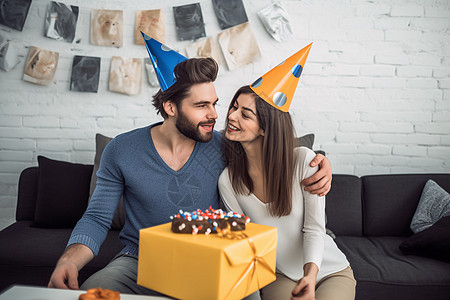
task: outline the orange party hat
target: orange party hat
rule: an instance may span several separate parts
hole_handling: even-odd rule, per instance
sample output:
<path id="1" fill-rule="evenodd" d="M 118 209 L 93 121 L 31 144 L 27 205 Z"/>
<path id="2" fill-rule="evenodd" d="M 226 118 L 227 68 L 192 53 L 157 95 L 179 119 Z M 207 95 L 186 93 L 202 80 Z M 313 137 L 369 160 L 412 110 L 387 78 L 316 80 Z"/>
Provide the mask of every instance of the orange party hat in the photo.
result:
<path id="1" fill-rule="evenodd" d="M 255 93 L 268 103 L 278 109 L 284 112 L 288 111 L 291 103 L 301 74 L 305 63 L 312 45 L 311 43 L 293 55 L 277 66 L 272 69 L 254 82 L 250 87 Z"/>

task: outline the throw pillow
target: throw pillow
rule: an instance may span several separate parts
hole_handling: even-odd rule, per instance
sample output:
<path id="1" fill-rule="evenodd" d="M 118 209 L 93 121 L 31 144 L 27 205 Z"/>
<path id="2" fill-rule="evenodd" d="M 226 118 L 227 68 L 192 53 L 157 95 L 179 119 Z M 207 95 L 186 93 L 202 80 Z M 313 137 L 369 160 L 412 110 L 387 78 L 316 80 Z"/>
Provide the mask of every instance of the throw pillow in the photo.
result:
<path id="1" fill-rule="evenodd" d="M 303 136 L 302 136 L 295 139 L 295 147 L 299 147 L 301 146 L 306 147 L 312 150 L 315 136 L 313 135 L 315 134 L 308 134 Z"/>
<path id="2" fill-rule="evenodd" d="M 96 186 L 97 178 L 96 174 L 99 168 L 101 157 L 106 145 L 113 139 L 97 133 L 96 136 L 96 152 L 94 160 L 94 167 L 90 183 L 90 187 L 89 200 L 90 200 L 94 191 Z M 123 197 L 121 197 L 118 206 L 116 210 L 112 221 L 111 228 L 114 229 L 121 230 L 125 222 L 125 209 L 123 201 Z"/>
<path id="3" fill-rule="evenodd" d="M 436 223 L 427 229 L 415 234 L 400 244 L 399 249 L 405 254 L 409 254 L 429 257 L 445 261 L 450 262 L 450 216 L 446 216 L 437 221 Z"/>
<path id="4" fill-rule="evenodd" d="M 92 171 L 92 166 L 53 160 L 42 156 L 38 156 L 39 172 L 39 177 L 38 190 L 33 227 L 56 228 L 73 228 L 86 209 L 89 195 L 89 181 Z"/>
<path id="5" fill-rule="evenodd" d="M 450 215 L 450 194 L 443 189 L 437 183 L 432 180 L 428 180 L 424 188 L 417 208 L 410 225 L 411 230 L 415 233 L 419 232 L 428 228 L 434 224 L 437 221 L 443 217 Z"/>

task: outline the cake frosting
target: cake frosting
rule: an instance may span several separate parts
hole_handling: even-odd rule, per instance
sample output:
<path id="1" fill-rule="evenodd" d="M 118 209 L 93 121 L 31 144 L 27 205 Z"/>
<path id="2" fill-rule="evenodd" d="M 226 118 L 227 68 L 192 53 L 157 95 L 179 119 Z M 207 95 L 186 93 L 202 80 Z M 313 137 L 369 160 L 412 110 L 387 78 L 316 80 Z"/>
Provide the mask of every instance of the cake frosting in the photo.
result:
<path id="1" fill-rule="evenodd" d="M 173 232 L 177 233 L 206 234 L 217 233 L 217 228 L 224 229 L 229 227 L 233 231 L 240 231 L 245 230 L 245 226 L 251 219 L 243 214 L 238 214 L 234 212 L 225 212 L 221 209 L 213 209 L 210 205 L 209 209 L 202 211 L 198 209 L 192 212 L 185 212 L 180 210 L 178 214 L 170 217 L 172 220 L 172 224 L 171 228 Z"/>

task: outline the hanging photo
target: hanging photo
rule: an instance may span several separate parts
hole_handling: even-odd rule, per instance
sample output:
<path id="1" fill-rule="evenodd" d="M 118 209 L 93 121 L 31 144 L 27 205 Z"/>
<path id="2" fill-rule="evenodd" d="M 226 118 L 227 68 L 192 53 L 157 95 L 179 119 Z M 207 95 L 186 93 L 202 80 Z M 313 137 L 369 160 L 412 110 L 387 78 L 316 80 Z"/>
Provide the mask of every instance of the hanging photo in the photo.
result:
<path id="1" fill-rule="evenodd" d="M 138 58 L 112 57 L 111 64 L 110 76 L 109 81 L 109 90 L 114 92 L 121 93 L 129 95 L 135 95 L 139 94 L 141 89 L 142 75 L 142 60 Z"/>
<path id="2" fill-rule="evenodd" d="M 12 69 L 20 62 L 18 53 L 16 45 L 13 44 L 0 34 L 0 69 L 4 70 L 5 71 L 9 71 Z"/>
<path id="3" fill-rule="evenodd" d="M 54 77 L 58 63 L 59 53 L 43 49 L 31 45 L 29 52 L 26 63 L 25 68 L 23 80 L 26 81 L 45 86 L 51 83 Z"/>
<path id="4" fill-rule="evenodd" d="M 258 12 L 258 16 L 269 34 L 277 41 L 288 41 L 294 37 L 290 24 L 288 12 L 284 8 L 281 2 L 277 2 L 270 5 L 263 9 Z"/>
<path id="5" fill-rule="evenodd" d="M 196 3 L 192 4 L 175 7 L 173 7 L 177 33 L 180 41 L 197 39 L 206 36 L 202 13 L 200 3 Z"/>
<path id="6" fill-rule="evenodd" d="M 163 13 L 161 9 L 154 10 L 141 10 L 136 12 L 135 38 L 135 43 L 140 45 L 144 45 L 144 41 L 142 37 L 141 31 L 162 43 L 165 43 L 165 29 L 164 22 Z"/>
<path id="7" fill-rule="evenodd" d="M 93 10 L 91 13 L 91 44 L 102 46 L 121 47 L 123 44 L 123 10 Z"/>
<path id="8" fill-rule="evenodd" d="M 44 34 L 46 37 L 58 40 L 63 40 L 71 43 L 75 37 L 75 33 L 79 11 L 79 8 L 76 6 L 72 6 L 57 2 L 51 1 L 48 8 L 46 16 L 45 28 L 45 32 Z"/>
<path id="9" fill-rule="evenodd" d="M 243 23 L 243 24 L 232 27 L 224 31 L 218 35 L 218 40 L 228 66 L 229 70 L 233 70 L 239 67 L 252 63 L 261 56 L 259 48 L 254 34 L 249 23 Z"/>
<path id="10" fill-rule="evenodd" d="M 29 8 L 31 4 L 31 0 L 0 0 L 0 24 L 4 25 L 15 30 L 22 31 L 24 24 L 28 14 Z"/>
<path id="11" fill-rule="evenodd" d="M 244 6 L 242 0 L 213 0 L 213 4 L 214 10 L 216 15 L 221 29 L 226 29 L 243 23 L 248 22 L 248 20 Z"/>
<path id="12" fill-rule="evenodd" d="M 216 60 L 216 61 L 219 65 L 221 63 L 220 52 L 219 46 L 214 38 L 205 38 L 186 47 L 186 51 L 189 58 L 202 57 L 211 57 Z"/>
<path id="13" fill-rule="evenodd" d="M 99 57 L 79 56 L 75 56 L 73 61 L 70 88 L 71 91 L 88 92 L 92 92 L 96 93 L 98 90 L 100 74 L 100 64 L 101 58 Z"/>
<path id="14" fill-rule="evenodd" d="M 147 79 L 150 86 L 158 88 L 159 86 L 159 84 L 156 73 L 152 64 L 150 58 L 145 58 L 144 61 L 145 70 L 147 75 Z"/>

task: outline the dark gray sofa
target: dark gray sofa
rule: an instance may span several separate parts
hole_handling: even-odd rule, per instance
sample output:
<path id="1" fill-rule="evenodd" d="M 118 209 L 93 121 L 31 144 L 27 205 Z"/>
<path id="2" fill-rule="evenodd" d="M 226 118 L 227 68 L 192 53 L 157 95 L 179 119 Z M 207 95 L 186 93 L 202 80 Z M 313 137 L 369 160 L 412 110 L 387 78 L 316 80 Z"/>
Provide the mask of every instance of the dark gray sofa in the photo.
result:
<path id="1" fill-rule="evenodd" d="M 357 299 L 361 300 L 382 299 L 391 300 L 412 299 L 449 299 L 450 291 L 450 263 L 423 257 L 403 255 L 398 247 L 400 243 L 412 235 L 409 225 L 420 198 L 423 187 L 428 179 L 432 179 L 446 190 L 450 192 L 450 174 L 406 174 L 404 175 L 383 175 L 358 177 L 350 175 L 334 175 L 332 189 L 327 198 L 327 226 L 337 235 L 336 242 L 350 262 L 357 280 Z M 63 251 L 71 232 L 72 228 L 38 228 L 32 226 L 34 220 L 39 179 L 39 167 L 31 167 L 22 172 L 19 182 L 16 222 L 0 232 L 0 291 L 14 284 L 46 286 L 56 263 Z M 80 284 L 93 273 L 107 264 L 122 247 L 118 238 L 119 231 L 111 230 L 97 257 L 78 273 Z M 85 198 L 78 200 L 88 202 L 88 190 Z M 66 171 L 71 172 L 69 164 Z"/>
<path id="2" fill-rule="evenodd" d="M 411 255 L 405 255 L 398 249 L 401 243 L 413 234 L 409 227 L 421 195 L 424 186 L 428 179 L 432 179 L 444 189 L 450 192 L 450 174 L 406 174 L 402 175 L 378 175 L 358 177 L 349 175 L 333 175 L 332 190 L 327 197 L 327 226 L 338 236 L 335 240 L 338 246 L 346 255 L 353 269 L 357 283 L 356 298 L 362 300 L 389 299 L 395 300 L 408 299 L 450 299 L 450 263 L 424 257 Z"/>

